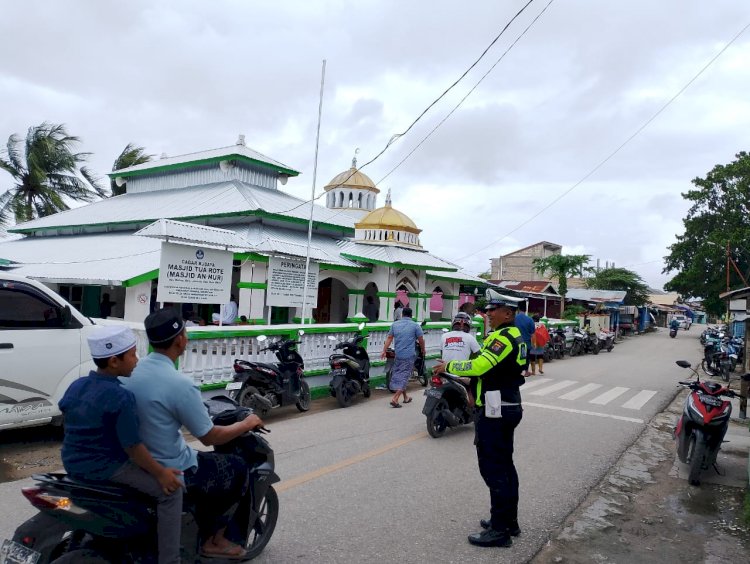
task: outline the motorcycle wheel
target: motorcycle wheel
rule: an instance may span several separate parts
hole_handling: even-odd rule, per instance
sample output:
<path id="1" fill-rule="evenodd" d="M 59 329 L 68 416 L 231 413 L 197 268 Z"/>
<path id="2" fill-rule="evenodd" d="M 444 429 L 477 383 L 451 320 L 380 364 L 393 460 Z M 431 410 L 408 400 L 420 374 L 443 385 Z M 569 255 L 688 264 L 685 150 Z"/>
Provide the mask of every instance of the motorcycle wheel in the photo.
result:
<path id="1" fill-rule="evenodd" d="M 600 351 L 600 346 L 598 342 L 598 340 L 593 346 L 593 353 L 594 355 L 598 355 Z"/>
<path id="2" fill-rule="evenodd" d="M 259 514 L 254 524 L 249 528 L 245 546 L 248 560 L 257 557 L 263 550 L 270 540 L 276 526 L 279 510 L 279 502 L 277 493 L 273 487 L 269 486 L 264 499 L 260 507 Z"/>
<path id="3" fill-rule="evenodd" d="M 696 432 L 691 439 L 689 450 L 689 460 L 690 467 L 688 480 L 690 484 L 696 486 L 700 485 L 700 477 L 706 456 L 706 443 L 702 436 L 699 437 Z"/>
<path id="4" fill-rule="evenodd" d="M 427 415 L 426 424 L 427 430 L 429 435 L 434 438 L 439 438 L 444 435 L 447 428 L 447 424 L 439 414 L 443 409 L 447 409 L 449 407 L 447 402 L 445 399 L 441 399 L 435 406 L 428 416 Z"/>
<path id="5" fill-rule="evenodd" d="M 345 408 L 350 406 L 352 402 L 353 398 L 353 394 L 351 394 L 346 385 L 346 383 L 343 383 L 337 387 L 336 391 L 336 398 L 337 402 L 341 407 Z"/>
<path id="6" fill-rule="evenodd" d="M 368 398 L 371 396 L 371 391 L 369 385 L 366 381 L 363 385 L 362 391 L 363 393 L 363 397 Z"/>
<path id="7" fill-rule="evenodd" d="M 107 564 L 112 561 L 100 555 L 97 551 L 90 549 L 77 549 L 64 554 L 49 563 L 52 564 Z"/>
<path id="8" fill-rule="evenodd" d="M 701 367 L 705 374 L 706 374 L 710 376 L 716 376 L 716 372 L 714 370 L 710 365 L 704 358 L 701 362 Z"/>
<path id="9" fill-rule="evenodd" d="M 247 386 L 241 390 L 237 398 L 237 401 L 241 406 L 251 408 L 261 418 L 266 416 L 269 410 L 257 405 L 253 398 L 253 395 L 260 392 L 255 386 Z"/>
<path id="10" fill-rule="evenodd" d="M 613 350 L 614 346 L 615 345 L 611 344 L 607 347 L 607 352 L 611 352 Z"/>
<path id="11" fill-rule="evenodd" d="M 311 400 L 311 396 L 309 386 L 307 382 L 303 380 L 300 383 L 300 392 L 299 399 L 296 403 L 297 409 L 301 412 L 307 412 L 310 408 Z"/>

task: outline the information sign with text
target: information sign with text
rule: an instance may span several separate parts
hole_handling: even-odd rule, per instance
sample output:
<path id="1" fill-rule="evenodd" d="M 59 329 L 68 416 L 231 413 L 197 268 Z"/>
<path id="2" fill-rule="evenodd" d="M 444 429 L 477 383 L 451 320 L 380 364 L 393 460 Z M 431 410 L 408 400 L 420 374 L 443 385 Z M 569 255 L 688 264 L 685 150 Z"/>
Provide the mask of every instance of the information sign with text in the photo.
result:
<path id="1" fill-rule="evenodd" d="M 303 294 L 305 266 L 305 260 L 274 257 L 270 257 L 266 303 L 270 306 L 295 307 L 303 307 Z M 306 308 L 313 308 L 317 307 L 319 264 L 311 261 L 309 267 L 307 282 L 307 295 Z"/>
<path id="2" fill-rule="evenodd" d="M 159 302 L 221 304 L 230 302 L 233 258 L 233 252 L 201 247 L 166 243 L 162 243 L 157 299 Z"/>

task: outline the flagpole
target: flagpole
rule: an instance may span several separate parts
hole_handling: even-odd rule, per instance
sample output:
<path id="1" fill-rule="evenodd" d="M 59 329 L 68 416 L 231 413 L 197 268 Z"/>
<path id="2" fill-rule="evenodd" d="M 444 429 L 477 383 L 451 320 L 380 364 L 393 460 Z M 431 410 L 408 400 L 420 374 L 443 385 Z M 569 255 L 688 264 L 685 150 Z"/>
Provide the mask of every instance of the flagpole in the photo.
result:
<path id="1" fill-rule="evenodd" d="M 304 327 L 305 321 L 305 312 L 307 304 L 308 278 L 309 274 L 311 242 L 313 222 L 314 201 L 315 197 L 318 156 L 320 131 L 322 111 L 324 87 L 326 63 L 325 58 L 322 62 L 321 80 L 318 117 L 313 174 L 310 204 L 310 214 L 309 218 L 307 246 L 305 269 L 303 288 L 303 295 L 301 323 Z"/>

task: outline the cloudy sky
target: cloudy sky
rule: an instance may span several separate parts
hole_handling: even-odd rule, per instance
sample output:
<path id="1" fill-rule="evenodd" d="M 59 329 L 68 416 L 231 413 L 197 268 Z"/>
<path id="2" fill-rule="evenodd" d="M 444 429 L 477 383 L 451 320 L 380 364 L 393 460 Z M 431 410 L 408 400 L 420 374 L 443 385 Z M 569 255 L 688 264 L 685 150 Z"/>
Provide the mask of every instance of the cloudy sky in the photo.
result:
<path id="1" fill-rule="evenodd" d="M 687 207 L 681 196 L 692 180 L 747 149 L 750 126 L 750 30 L 743 33 L 683 93 L 617 153 L 598 167 L 692 80 L 750 21 L 750 2 L 743 0 L 608 0 L 533 0 L 469 74 L 375 162 L 363 169 L 383 190 L 392 189 L 394 207 L 408 214 L 422 230 L 423 245 L 475 274 L 489 269 L 489 259 L 542 240 L 560 243 L 568 253 L 584 253 L 637 271 L 658 288 L 670 277 L 661 274 L 663 258 L 681 227 Z M 92 152 L 89 165 L 102 176 L 128 141 L 144 146 L 152 154 L 176 155 L 233 144 L 242 132 L 249 146 L 303 172 L 283 189 L 308 198 L 312 186 L 321 62 L 327 60 L 317 184 L 318 192 L 334 175 L 348 168 L 356 147 L 360 166 L 375 157 L 395 134 L 401 132 L 475 61 L 528 0 L 432 1 L 189 1 L 131 0 L 127 2 L 0 0 L 0 109 L 0 141 L 46 120 L 63 124 L 83 141 L 79 149 Z M 496 63 L 494 68 L 456 110 L 410 157 L 406 158 Z M 10 186 L 11 176 L 1 173 L 0 191 Z"/>

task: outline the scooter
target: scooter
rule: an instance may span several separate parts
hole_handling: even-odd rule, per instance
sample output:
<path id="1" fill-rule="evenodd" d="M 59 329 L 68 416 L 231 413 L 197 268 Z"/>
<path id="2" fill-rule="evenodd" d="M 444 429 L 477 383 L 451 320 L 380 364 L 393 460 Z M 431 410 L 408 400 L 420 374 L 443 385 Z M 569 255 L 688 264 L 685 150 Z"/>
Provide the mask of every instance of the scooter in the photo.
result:
<path id="1" fill-rule="evenodd" d="M 448 428 L 463 425 L 473 421 L 474 405 L 469 392 L 469 385 L 464 383 L 461 378 L 447 373 L 442 373 L 431 378 L 432 386 L 423 393 L 426 397 L 422 412 L 426 417 L 426 423 L 428 434 L 435 439 L 442 436 Z"/>
<path id="2" fill-rule="evenodd" d="M 311 402 L 309 385 L 304 379 L 304 360 L 294 348 L 300 342 L 289 339 L 280 339 L 261 349 L 257 352 L 273 351 L 279 362 L 274 364 L 235 359 L 234 364 L 235 375 L 233 381 L 226 386 L 230 398 L 236 401 L 242 406 L 251 408 L 263 419 L 271 409 L 294 403 L 299 411 L 304 412 L 309 410 Z M 261 344 L 268 339 L 265 335 L 261 335 L 256 338 Z M 305 333 L 300 331 L 300 335 Z"/>
<path id="3" fill-rule="evenodd" d="M 574 356 L 579 355 L 584 353 L 585 348 L 586 334 L 581 331 L 579 327 L 575 327 L 572 332 L 573 339 L 570 351 L 570 357 Z"/>
<path id="4" fill-rule="evenodd" d="M 677 453 L 680 461 L 690 465 L 688 482 L 692 485 L 700 485 L 700 476 L 702 471 L 713 465 L 716 469 L 716 459 L 728 427 L 732 406 L 730 402 L 721 397 L 738 397 L 735 392 L 716 382 L 701 382 L 698 374 L 687 361 L 680 360 L 675 363 L 682 368 L 691 368 L 696 377 L 696 381 L 680 381 L 679 385 L 692 391 L 686 399 L 682 413 L 675 426 L 674 435 L 677 445 Z"/>
<path id="5" fill-rule="evenodd" d="M 347 407 L 351 405 L 354 396 L 361 392 L 365 398 L 369 398 L 371 394 L 369 383 L 370 361 L 367 351 L 362 345 L 365 336 L 358 334 L 349 340 L 340 342 L 333 348 L 343 352 L 330 355 L 329 362 L 331 369 L 331 379 L 329 386 L 331 396 L 335 397 L 341 407 Z M 328 340 L 337 340 L 335 336 L 329 335 Z M 360 332 L 364 326 L 363 322 L 359 327 Z"/>
<path id="6" fill-rule="evenodd" d="M 11 541 L 5 541 L 6 562 L 47 564 L 110 563 L 157 563 L 156 506 L 154 499 L 125 486 L 107 483 L 77 481 L 62 473 L 34 474 L 35 485 L 22 488 L 23 495 L 39 512 L 17 528 Z M 279 481 L 275 468 L 273 449 L 261 435 L 266 429 L 260 428 L 215 448 L 216 452 L 230 453 L 241 456 L 247 464 L 251 485 L 246 495 L 237 500 L 239 504 L 226 535 L 246 547 L 248 560 L 259 555 L 271 539 L 277 522 L 279 507 L 278 496 L 272 485 Z M 202 561 L 199 555 L 199 533 L 195 518 L 196 507 L 190 496 L 186 495 L 183 502 L 182 543 L 182 562 L 196 563 Z M 218 424 L 227 425 L 244 419 L 253 412 L 238 405 L 225 396 L 210 399 L 205 404 L 213 421 Z M 8 559 L 7 554 L 12 554 L 14 559 Z"/>
<path id="7" fill-rule="evenodd" d="M 675 338 L 677 334 L 677 328 L 675 327 L 671 327 L 669 333 L 670 338 Z"/>
<path id="8" fill-rule="evenodd" d="M 565 331 L 560 328 L 556 328 L 552 333 L 550 340 L 550 347 L 552 350 L 552 357 L 555 359 L 563 359 L 566 352 L 566 338 Z"/>
<path id="9" fill-rule="evenodd" d="M 608 351 L 606 352 L 610 352 L 614 349 L 615 339 L 614 334 L 604 330 L 605 329 L 600 329 L 598 336 L 599 344 L 599 348 Z"/>
<path id="10" fill-rule="evenodd" d="M 584 352 L 588 353 L 592 353 L 597 356 L 600 351 L 600 345 L 598 336 L 589 328 L 586 328 L 584 335 L 584 339 L 583 343 L 584 347 Z"/>

